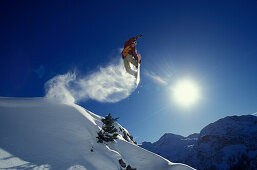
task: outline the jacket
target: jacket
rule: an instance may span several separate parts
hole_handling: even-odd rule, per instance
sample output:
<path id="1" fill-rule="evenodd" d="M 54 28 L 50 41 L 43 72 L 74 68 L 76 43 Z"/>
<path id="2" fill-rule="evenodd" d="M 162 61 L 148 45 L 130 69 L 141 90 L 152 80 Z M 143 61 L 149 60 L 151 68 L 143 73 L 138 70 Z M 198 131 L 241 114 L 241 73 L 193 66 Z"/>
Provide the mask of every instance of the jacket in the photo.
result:
<path id="1" fill-rule="evenodd" d="M 135 47 L 131 47 L 132 41 L 133 43 L 136 39 L 137 41 L 137 37 L 133 37 L 129 39 L 124 43 L 124 48 L 122 52 L 122 55 L 123 59 L 129 54 L 133 56 L 137 61 L 138 59 L 138 55 L 137 57 L 136 49 Z"/>

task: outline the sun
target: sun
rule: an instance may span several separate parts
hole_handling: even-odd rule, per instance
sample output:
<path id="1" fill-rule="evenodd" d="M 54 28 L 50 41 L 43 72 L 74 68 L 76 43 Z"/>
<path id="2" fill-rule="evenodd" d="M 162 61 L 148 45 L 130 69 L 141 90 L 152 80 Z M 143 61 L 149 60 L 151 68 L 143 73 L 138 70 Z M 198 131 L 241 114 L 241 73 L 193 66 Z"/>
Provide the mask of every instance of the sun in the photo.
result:
<path id="1" fill-rule="evenodd" d="M 176 102 L 182 106 L 187 107 L 191 106 L 196 103 L 199 99 L 200 95 L 199 88 L 197 84 L 191 80 L 179 80 L 172 89 L 173 93 L 173 97 Z"/>

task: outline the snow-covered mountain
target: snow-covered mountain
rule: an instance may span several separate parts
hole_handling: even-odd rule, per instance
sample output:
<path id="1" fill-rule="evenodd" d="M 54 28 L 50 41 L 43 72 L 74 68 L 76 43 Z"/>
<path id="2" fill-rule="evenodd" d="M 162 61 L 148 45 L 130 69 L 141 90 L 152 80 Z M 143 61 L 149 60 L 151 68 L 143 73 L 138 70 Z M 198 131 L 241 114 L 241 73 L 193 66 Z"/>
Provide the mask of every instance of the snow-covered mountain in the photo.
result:
<path id="1" fill-rule="evenodd" d="M 257 117 L 250 115 L 246 115 L 242 116 L 232 116 L 226 117 L 215 122 L 210 124 L 201 130 L 199 138 L 197 142 L 194 146 L 193 151 L 187 158 L 187 162 L 199 169 L 257 169 Z"/>
<path id="2" fill-rule="evenodd" d="M 210 124 L 201 130 L 200 134 L 198 136 L 197 134 L 191 135 L 186 138 L 180 136 L 175 138 L 171 136 L 179 136 L 169 134 L 170 137 L 163 137 L 166 139 L 165 144 L 167 146 L 159 146 L 155 143 L 160 143 L 161 139 L 151 145 L 148 143 L 143 143 L 141 147 L 148 149 L 149 145 L 154 147 L 153 152 L 158 153 L 163 156 L 167 158 L 171 161 L 176 161 L 185 163 L 195 168 L 200 169 L 257 169 L 257 117 L 252 115 L 245 115 L 243 116 L 232 116 L 226 117 L 215 122 Z M 184 155 L 179 155 L 179 159 L 175 157 L 174 152 L 165 152 L 165 147 L 167 151 L 177 150 L 177 152 L 181 151 Z M 182 140 L 189 138 L 194 138 L 194 136 L 196 140 L 191 140 L 192 144 L 187 144 Z"/>
<path id="3" fill-rule="evenodd" d="M 97 143 L 97 134 L 102 126 L 101 117 L 75 104 L 65 104 L 44 98 L 0 98 L 0 169 L 76 169 L 99 170 L 138 169 L 136 170 L 155 170 L 160 169 L 164 170 L 191 169 L 188 165 L 173 163 L 156 154 L 148 151 L 136 145 L 132 137 L 127 130 L 117 123 L 115 125 L 119 131 L 118 139 L 106 145 L 101 143 Z"/>
<path id="4" fill-rule="evenodd" d="M 156 142 L 153 143 L 149 142 L 143 142 L 140 146 L 148 150 L 158 154 L 168 159 L 169 160 L 174 160 L 172 161 L 177 162 L 181 161 L 185 162 L 185 155 L 186 155 L 191 151 L 192 147 L 196 142 L 199 134 L 194 134 L 187 137 L 182 137 L 184 136 L 177 135 L 170 133 L 166 133 Z"/>

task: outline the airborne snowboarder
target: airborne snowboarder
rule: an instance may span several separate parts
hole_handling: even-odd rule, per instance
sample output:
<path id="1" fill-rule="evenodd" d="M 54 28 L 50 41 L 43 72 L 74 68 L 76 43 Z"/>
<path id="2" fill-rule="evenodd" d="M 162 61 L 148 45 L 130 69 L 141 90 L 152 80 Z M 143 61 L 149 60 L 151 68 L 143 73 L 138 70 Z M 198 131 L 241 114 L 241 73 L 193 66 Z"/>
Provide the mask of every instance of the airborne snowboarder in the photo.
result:
<path id="1" fill-rule="evenodd" d="M 139 82 L 139 73 L 140 67 L 139 69 L 141 62 L 141 55 L 137 53 L 136 47 L 135 47 L 137 42 L 135 41 L 139 38 L 143 36 L 141 35 L 137 35 L 139 36 L 133 37 L 129 39 L 125 42 L 123 51 L 122 52 L 122 56 L 124 63 L 125 68 L 128 73 L 136 77 L 137 79 L 137 85 Z M 138 70 L 137 72 L 131 69 L 130 64 L 130 63 L 134 65 Z"/>

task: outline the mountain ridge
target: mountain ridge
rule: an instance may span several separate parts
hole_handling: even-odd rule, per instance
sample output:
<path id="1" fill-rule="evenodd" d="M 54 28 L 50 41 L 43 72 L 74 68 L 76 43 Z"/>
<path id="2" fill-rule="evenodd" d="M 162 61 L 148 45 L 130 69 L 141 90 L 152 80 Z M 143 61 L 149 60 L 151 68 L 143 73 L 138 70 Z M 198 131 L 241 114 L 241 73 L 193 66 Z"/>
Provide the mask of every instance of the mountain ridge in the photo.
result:
<path id="1" fill-rule="evenodd" d="M 141 147 L 151 150 L 153 152 L 157 153 L 170 160 L 176 162 L 182 162 L 187 164 L 198 169 L 210 169 L 251 168 L 257 168 L 257 162 L 255 158 L 257 158 L 257 117 L 252 115 L 246 115 L 238 116 L 229 116 L 220 119 L 208 125 L 201 130 L 199 134 L 196 133 L 183 138 L 182 140 L 173 140 L 172 138 L 168 138 L 172 140 L 166 141 L 167 145 L 165 146 L 156 146 L 155 144 L 159 142 L 164 135 L 156 142 L 152 143 L 148 142 L 143 142 Z M 181 153 L 179 157 L 172 152 L 167 153 L 166 150 L 177 150 Z M 186 140 L 191 140 L 191 144 L 187 143 L 183 143 L 183 139 Z M 168 134 L 171 136 L 181 136 L 168 133 L 166 133 L 165 136 Z M 169 145 L 170 142 L 173 145 Z"/>

